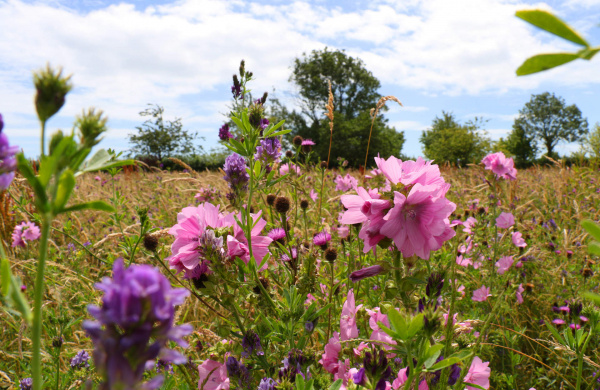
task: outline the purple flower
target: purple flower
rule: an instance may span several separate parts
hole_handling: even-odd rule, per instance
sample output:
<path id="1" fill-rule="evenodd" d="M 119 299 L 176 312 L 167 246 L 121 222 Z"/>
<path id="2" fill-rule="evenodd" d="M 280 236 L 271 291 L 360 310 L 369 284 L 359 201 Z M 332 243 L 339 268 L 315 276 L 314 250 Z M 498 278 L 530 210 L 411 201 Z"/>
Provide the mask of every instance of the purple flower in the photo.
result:
<path id="1" fill-rule="evenodd" d="M 268 237 L 270 237 L 273 241 L 277 241 L 281 242 L 286 236 L 285 230 L 282 228 L 274 228 L 268 233 Z"/>
<path id="2" fill-rule="evenodd" d="M 374 265 L 352 272 L 350 275 L 350 280 L 353 282 L 357 282 L 366 278 L 378 275 L 386 271 L 381 265 Z"/>
<path id="3" fill-rule="evenodd" d="M 226 175 L 224 179 L 229 182 L 230 188 L 235 189 L 240 187 L 244 188 L 249 180 L 249 175 L 246 171 L 246 160 L 241 156 L 235 153 L 233 153 L 226 158 L 225 163 L 223 169 Z"/>
<path id="4" fill-rule="evenodd" d="M 256 151 L 254 156 L 256 160 L 260 160 L 263 165 L 267 167 L 267 171 L 271 171 L 271 167 L 274 163 L 279 162 L 281 153 L 281 144 L 278 138 L 274 137 L 272 138 L 267 138 L 260 140 L 260 145 L 257 146 Z"/>
<path id="5" fill-rule="evenodd" d="M 316 145 L 315 142 L 310 139 L 304 139 L 301 144 L 301 146 L 312 146 Z"/>
<path id="6" fill-rule="evenodd" d="M 246 358 L 254 354 L 255 353 L 259 356 L 264 355 L 261 344 L 260 339 L 257 333 L 253 331 L 248 331 L 244 336 L 242 340 L 242 345 L 244 352 L 242 352 L 242 356 Z"/>
<path id="7" fill-rule="evenodd" d="M 172 341 L 183 347 L 188 347 L 182 337 L 192 332 L 191 325 L 174 326 L 175 306 L 182 304 L 189 293 L 186 289 L 173 289 L 168 279 L 155 268 L 148 265 L 133 265 L 128 268 L 124 268 L 123 259 L 119 258 L 114 262 L 112 279 L 106 277 L 95 286 L 104 292 L 101 307 L 89 306 L 88 311 L 97 321 L 84 321 L 83 327 L 96 346 L 93 353 L 95 365 L 104 379 L 103 388 L 136 388 L 143 380 L 146 363 L 150 360 L 159 359 L 177 364 L 187 363 L 187 358 L 178 352 L 167 348 L 167 342 Z M 156 389 L 162 384 L 162 376 L 157 376 L 143 386 L 148 389 Z"/>
<path id="8" fill-rule="evenodd" d="M 89 366 L 89 355 L 85 350 L 81 350 L 72 358 L 70 362 L 71 368 L 75 369 L 88 368 Z"/>
<path id="9" fill-rule="evenodd" d="M 326 247 L 331 239 L 331 235 L 327 232 L 323 231 L 318 233 L 313 237 L 313 241 L 314 245 L 320 246 L 322 248 L 326 248 Z"/>
<path id="10" fill-rule="evenodd" d="M 291 250 L 291 254 L 292 258 L 290 260 L 290 256 L 289 255 L 285 253 L 281 256 L 280 260 L 285 262 L 289 261 L 292 259 L 297 259 L 298 252 L 296 247 L 292 247 Z"/>
<path id="11" fill-rule="evenodd" d="M 223 141 L 228 141 L 229 139 L 235 137 L 230 133 L 229 128 L 229 126 L 226 122 L 219 130 L 219 138 Z"/>
<path id="12" fill-rule="evenodd" d="M 261 130 L 263 130 L 267 128 L 269 124 L 269 120 L 266 118 L 262 118 L 259 123 L 259 126 Z"/>
<path id="13" fill-rule="evenodd" d="M 2 131 L 4 124 L 2 116 L 0 113 L 0 192 L 8 188 L 15 176 L 16 162 L 15 156 L 19 149 L 17 146 L 10 146 L 8 138 Z"/>
<path id="14" fill-rule="evenodd" d="M 258 386 L 258 390 L 274 390 L 277 384 L 277 382 L 271 378 L 262 378 Z"/>
<path id="15" fill-rule="evenodd" d="M 251 382 L 250 373 L 246 366 L 242 363 L 238 361 L 235 357 L 229 356 L 226 362 L 226 366 L 228 377 L 230 381 L 230 386 L 234 389 L 246 389 L 250 390 L 251 386 Z"/>
<path id="16" fill-rule="evenodd" d="M 19 384 L 19 389 L 22 390 L 31 390 L 33 387 L 33 382 L 32 378 L 24 378 L 26 379 L 22 379 Z"/>

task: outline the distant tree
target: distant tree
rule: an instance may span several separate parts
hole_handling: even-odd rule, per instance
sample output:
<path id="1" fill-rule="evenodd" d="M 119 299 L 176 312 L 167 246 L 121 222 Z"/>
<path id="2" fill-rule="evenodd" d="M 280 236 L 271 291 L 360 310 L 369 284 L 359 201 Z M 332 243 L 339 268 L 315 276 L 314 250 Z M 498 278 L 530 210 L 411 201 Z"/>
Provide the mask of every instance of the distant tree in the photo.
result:
<path id="1" fill-rule="evenodd" d="M 582 143 L 583 151 L 588 154 L 591 158 L 600 159 L 600 123 L 596 123 L 593 130 L 584 137 L 582 139 Z"/>
<path id="2" fill-rule="evenodd" d="M 419 141 L 423 144 L 423 151 L 426 158 L 434 160 L 438 163 L 443 163 L 448 162 L 460 166 L 464 166 L 469 163 L 478 163 L 491 149 L 491 142 L 485 135 L 480 133 L 480 129 L 483 123 L 481 119 L 477 118 L 463 125 L 458 122 L 452 113 L 442 111 L 442 117 L 437 117 L 433 120 L 431 129 L 423 131 Z"/>
<path id="3" fill-rule="evenodd" d="M 546 148 L 546 154 L 551 157 L 556 157 L 554 150 L 558 143 L 562 141 L 573 142 L 577 141 L 588 132 L 588 124 L 587 119 L 583 118 L 580 109 L 575 105 L 566 106 L 564 99 L 558 97 L 548 92 L 536 95 L 532 95 L 531 99 L 520 112 L 520 115 L 515 120 L 513 127 L 519 127 L 529 136 Z"/>
<path id="4" fill-rule="evenodd" d="M 138 134 L 129 134 L 129 141 L 132 146 L 130 151 L 132 155 L 152 157 L 160 160 L 165 157 L 187 155 L 202 149 L 202 146 L 196 147 L 193 142 L 197 137 L 197 133 L 191 133 L 183 129 L 181 118 L 177 118 L 173 121 L 165 121 L 163 118 L 164 108 L 158 105 L 153 106 L 150 107 L 140 113 L 141 116 L 149 116 L 152 118 L 145 121 L 141 126 L 137 127 Z"/>
<path id="5" fill-rule="evenodd" d="M 513 128 L 506 139 L 501 138 L 497 144 L 497 149 L 505 151 L 507 155 L 513 157 L 516 168 L 525 168 L 533 164 L 537 154 L 538 149 L 534 138 L 526 133 L 522 126 L 514 123 Z"/>
<path id="6" fill-rule="evenodd" d="M 297 135 L 311 139 L 317 143 L 314 150 L 323 161 L 327 159 L 330 135 L 329 122 L 325 115 L 325 106 L 328 100 L 328 79 L 332 84 L 332 93 L 334 97 L 334 121 L 333 140 L 330 160 L 334 162 L 337 157 L 345 157 L 354 168 L 364 163 L 371 122 L 369 112 L 377 103 L 381 96 L 377 91 L 380 87 L 380 82 L 365 67 L 361 60 L 350 57 L 343 51 L 331 51 L 326 48 L 322 50 L 315 50 L 295 60 L 290 81 L 297 85 L 299 96 L 299 111 L 288 109 L 275 100 L 271 100 L 272 105 L 269 115 L 274 118 L 287 120 L 285 126 L 291 130 L 290 139 Z M 373 158 L 379 154 L 386 158 L 392 155 L 399 156 L 404 142 L 404 134 L 387 125 L 387 120 L 379 114 L 375 121 L 369 151 L 369 161 L 373 162 Z"/>

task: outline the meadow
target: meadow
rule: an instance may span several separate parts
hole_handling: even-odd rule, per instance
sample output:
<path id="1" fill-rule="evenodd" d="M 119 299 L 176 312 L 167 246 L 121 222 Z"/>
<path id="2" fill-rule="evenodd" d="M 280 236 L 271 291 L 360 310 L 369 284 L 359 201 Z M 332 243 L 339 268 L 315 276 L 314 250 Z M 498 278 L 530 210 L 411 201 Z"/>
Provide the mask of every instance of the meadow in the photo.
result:
<path id="1" fill-rule="evenodd" d="M 173 272 L 171 227 L 182 222 L 181 211 L 210 203 L 219 206 L 222 214 L 238 212 L 241 207 L 231 195 L 225 172 L 168 172 L 155 169 L 118 169 L 79 176 L 72 198 L 73 204 L 99 198 L 114 207 L 114 212 L 90 211 L 59 216 L 52 224 L 48 248 L 42 348 L 43 377 L 47 388 L 88 388 L 104 379 L 101 371 L 94 370 L 94 345 L 81 324 L 91 318 L 87 305 L 102 305 L 103 292 L 94 285 L 103 278 L 110 278 L 116 258 L 125 258 L 125 264 L 147 264 L 158 269 L 174 287 L 183 287 L 192 292 L 174 312 L 174 323 L 192 325 L 187 348 L 176 347 L 188 360 L 177 366 L 156 358 L 146 369 L 145 379 L 164 372 L 165 379 L 160 388 L 250 389 L 355 387 L 404 389 L 409 378 L 421 388 L 480 388 L 508 389 L 551 388 L 595 388 L 598 357 L 596 325 L 600 318 L 597 306 L 582 297 L 584 291 L 598 291 L 597 261 L 587 253 L 588 236 L 581 226 L 582 219 L 599 220 L 599 168 L 560 165 L 519 170 L 516 180 L 504 180 L 478 164 L 465 169 L 440 167 L 440 175 L 450 186 L 445 197 L 457 207 L 447 216 L 454 234 L 426 259 L 403 255 L 391 241 L 381 243 L 375 252 L 364 253 L 359 224 L 340 224 L 340 217 L 358 187 L 383 188 L 386 182 L 381 172 L 346 171 L 341 163 L 334 169 L 324 169 L 319 164 L 298 162 L 303 155 L 300 147 L 280 164 L 292 164 L 290 173 L 273 187 L 257 187 L 250 211 L 264 218 L 261 236 L 283 227 L 283 235 L 274 235 L 262 264 L 206 253 L 211 269 L 198 277 Z M 30 377 L 31 341 L 27 323 L 14 309 L 0 306 L 0 388 L 16 388 L 22 379 Z M 41 224 L 32 189 L 18 176 L 12 186 L 0 196 L 2 240 L 8 245 L 15 227 L 25 221 Z M 7 246 L 12 273 L 21 279 L 24 296 L 32 302 L 39 240 L 31 240 L 18 247 Z M 496 221 L 501 213 L 511 213 L 515 222 L 505 224 Z M 583 354 L 575 342 L 589 334 L 588 347 Z M 212 225 L 218 237 L 234 234 Z M 512 239 L 514 232 L 521 232 L 525 245 Z M 497 263 L 510 256 L 507 266 Z M 455 321 L 448 327 L 448 312 Z M 112 366 L 111 376 L 121 369 Z"/>

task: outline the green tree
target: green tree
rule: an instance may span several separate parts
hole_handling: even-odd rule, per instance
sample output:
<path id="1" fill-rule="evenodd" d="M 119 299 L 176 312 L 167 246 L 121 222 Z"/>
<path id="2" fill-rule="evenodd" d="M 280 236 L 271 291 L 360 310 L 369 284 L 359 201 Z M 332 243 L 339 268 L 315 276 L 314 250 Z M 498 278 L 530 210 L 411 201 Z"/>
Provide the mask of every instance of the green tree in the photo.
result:
<path id="1" fill-rule="evenodd" d="M 197 147 L 192 143 L 197 137 L 197 133 L 191 133 L 183 129 L 181 118 L 177 118 L 173 121 L 165 121 L 163 118 L 164 108 L 158 105 L 152 106 L 139 113 L 142 116 L 147 116 L 152 117 L 135 129 L 139 130 L 137 134 L 129 134 L 129 141 L 132 146 L 130 150 L 132 155 L 152 157 L 160 160 L 165 157 L 175 156 L 176 155 L 181 156 L 193 153 L 202 148 L 201 146 Z"/>
<path id="2" fill-rule="evenodd" d="M 547 92 L 537 95 L 532 95 L 531 99 L 520 112 L 520 115 L 515 120 L 513 127 L 521 127 L 527 136 L 532 138 L 546 148 L 546 154 L 551 157 L 556 157 L 554 150 L 558 143 L 562 141 L 573 142 L 577 141 L 588 132 L 588 124 L 587 119 L 583 118 L 580 109 L 575 105 L 566 106 L 565 100 L 552 94 Z"/>
<path id="3" fill-rule="evenodd" d="M 271 109 L 269 113 L 272 118 L 287 120 L 285 126 L 292 130 L 289 139 L 297 135 L 312 139 L 317 144 L 313 149 L 322 161 L 327 159 L 330 135 L 329 122 L 325 115 L 325 109 L 328 99 L 328 79 L 331 83 L 334 100 L 334 127 L 330 161 L 334 161 L 340 156 L 348 160 L 351 166 L 357 167 L 364 163 L 365 154 L 371 126 L 370 109 L 375 107 L 381 96 L 377 91 L 380 87 L 380 82 L 365 67 L 361 60 L 350 57 L 343 51 L 331 51 L 326 48 L 322 50 L 315 50 L 295 60 L 290 80 L 298 87 L 299 111 L 287 109 L 276 100 L 271 100 Z M 399 156 L 404 142 L 404 134 L 387 125 L 387 120 L 379 114 L 374 123 L 369 152 L 369 162 L 378 154 L 386 158 L 392 155 Z"/>
<path id="4" fill-rule="evenodd" d="M 434 160 L 438 163 L 444 163 L 448 162 L 460 166 L 464 166 L 469 163 L 475 163 L 480 161 L 487 153 L 491 151 L 491 142 L 485 135 L 480 133 L 480 129 L 483 124 L 483 120 L 476 118 L 463 125 L 458 122 L 452 113 L 442 111 L 442 117 L 437 117 L 433 120 L 431 129 L 423 131 L 419 141 L 423 144 L 423 151 L 426 158 Z"/>
<path id="5" fill-rule="evenodd" d="M 497 149 L 504 151 L 509 156 L 513 157 L 516 168 L 525 168 L 531 165 L 534 161 L 536 157 L 538 149 L 534 138 L 528 135 L 525 131 L 522 126 L 515 124 L 513 128 L 506 139 L 501 138 L 497 144 Z"/>
<path id="6" fill-rule="evenodd" d="M 600 159 L 600 123 L 596 123 L 593 130 L 588 134 L 582 138 L 582 143 L 583 151 L 588 154 L 592 158 L 596 159 Z"/>

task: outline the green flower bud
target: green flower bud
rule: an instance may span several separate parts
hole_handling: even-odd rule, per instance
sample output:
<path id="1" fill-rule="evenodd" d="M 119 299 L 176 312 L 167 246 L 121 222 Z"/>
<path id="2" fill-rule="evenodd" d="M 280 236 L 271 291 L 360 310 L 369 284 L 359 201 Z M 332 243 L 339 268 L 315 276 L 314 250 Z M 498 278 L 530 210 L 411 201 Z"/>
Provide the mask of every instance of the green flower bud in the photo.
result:
<path id="1" fill-rule="evenodd" d="M 72 88 L 70 81 L 71 76 L 62 77 L 62 69 L 55 71 L 48 64 L 46 68 L 34 73 L 34 85 L 36 89 L 35 103 L 38 116 L 41 122 L 45 122 L 62 108 L 65 102 L 65 96 Z"/>
<path id="2" fill-rule="evenodd" d="M 87 112 L 83 111 L 82 115 L 76 117 L 75 123 L 75 127 L 78 131 L 81 145 L 86 148 L 92 148 L 102 140 L 97 138 L 103 133 L 107 131 L 107 127 L 106 124 L 108 119 L 103 116 L 103 112 L 100 110 L 96 113 L 94 108 L 90 108 Z"/>

